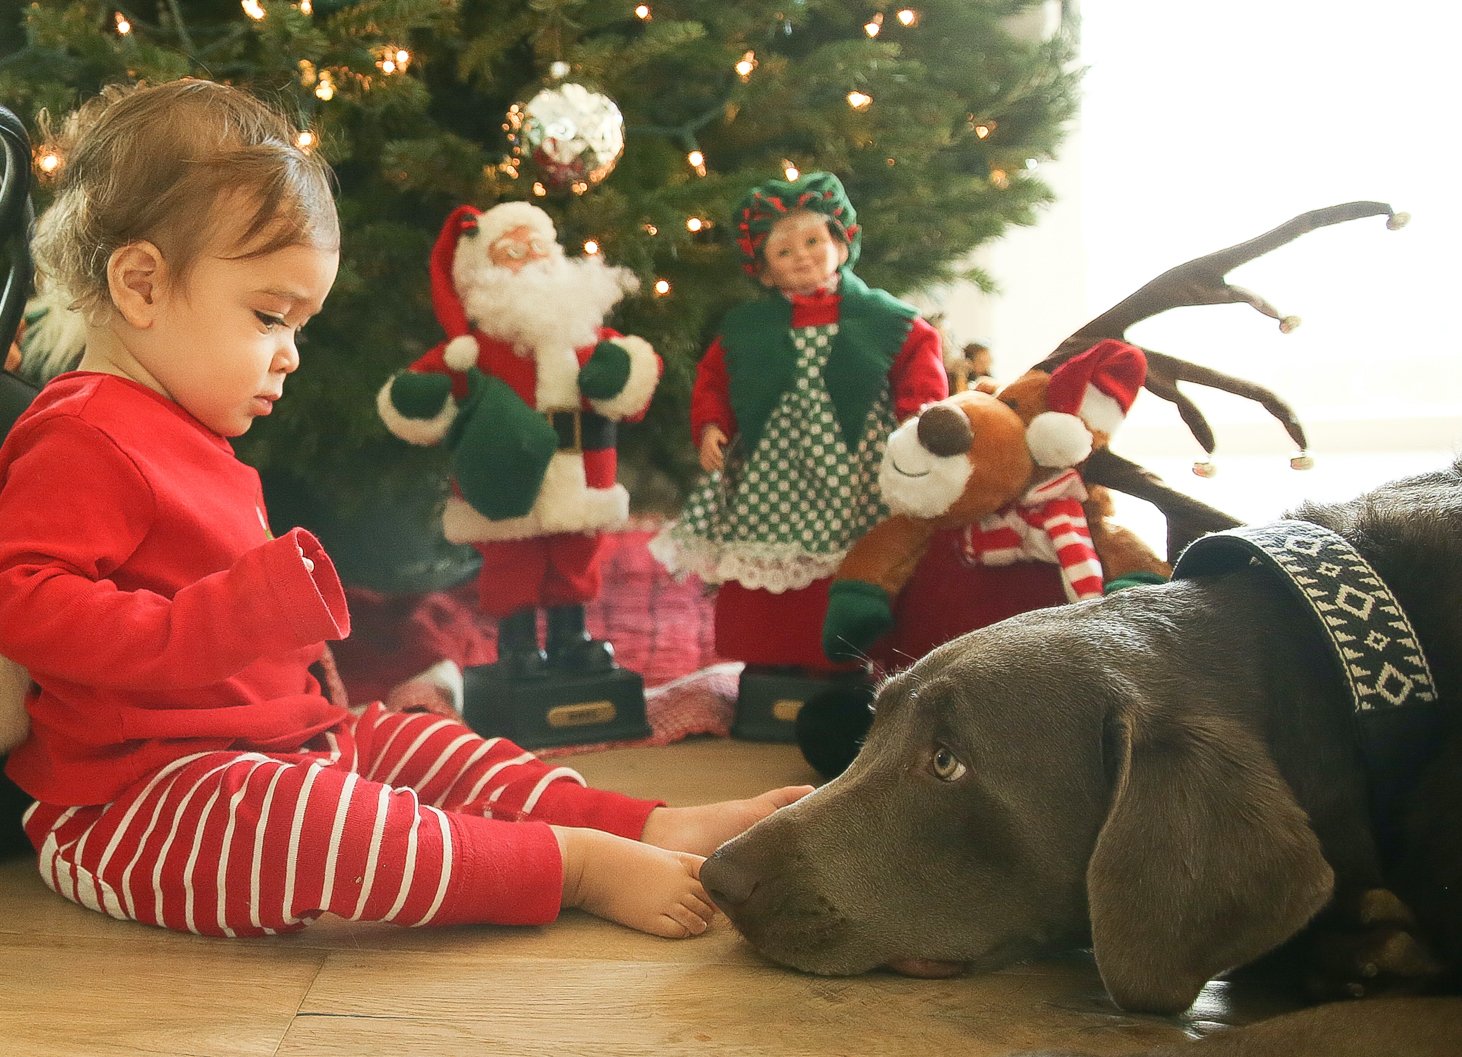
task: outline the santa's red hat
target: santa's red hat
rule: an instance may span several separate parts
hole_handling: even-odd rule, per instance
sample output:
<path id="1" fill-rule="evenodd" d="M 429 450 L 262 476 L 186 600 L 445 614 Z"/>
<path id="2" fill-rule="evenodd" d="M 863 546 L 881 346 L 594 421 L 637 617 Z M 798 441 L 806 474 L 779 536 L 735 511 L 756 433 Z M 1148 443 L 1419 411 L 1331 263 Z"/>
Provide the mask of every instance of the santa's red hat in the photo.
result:
<path id="1" fill-rule="evenodd" d="M 1034 417 L 1027 432 L 1027 444 L 1038 464 L 1047 467 L 1071 467 L 1083 461 L 1091 452 L 1093 431 L 1110 436 L 1125 418 L 1145 380 L 1146 360 L 1141 349 L 1116 339 L 1104 339 L 1057 368 L 1052 374 L 1045 394 L 1048 411 Z"/>
<path id="2" fill-rule="evenodd" d="M 448 339 L 444 355 L 448 366 L 462 371 L 476 363 L 478 355 L 476 341 L 470 335 L 471 326 L 454 281 L 454 264 L 459 243 L 465 236 L 481 240 L 483 245 L 490 246 L 509 231 L 526 226 L 555 246 L 557 237 L 553 221 L 546 212 L 529 202 L 504 202 L 483 212 L 470 205 L 459 206 L 449 214 L 433 246 L 429 261 L 429 279 L 434 312 Z"/>

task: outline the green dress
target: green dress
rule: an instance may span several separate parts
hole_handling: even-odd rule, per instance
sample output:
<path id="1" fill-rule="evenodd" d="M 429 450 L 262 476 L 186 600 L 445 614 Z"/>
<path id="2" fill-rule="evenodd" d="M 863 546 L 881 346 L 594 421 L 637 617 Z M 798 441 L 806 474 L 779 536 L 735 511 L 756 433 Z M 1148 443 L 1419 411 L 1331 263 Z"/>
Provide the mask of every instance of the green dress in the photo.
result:
<path id="1" fill-rule="evenodd" d="M 896 426 L 886 375 L 882 391 L 871 403 L 851 450 L 823 376 L 840 326 L 835 323 L 794 328 L 791 335 L 795 356 L 793 382 L 776 401 L 749 453 L 736 450 L 741 437 L 727 449 L 726 469 L 706 474 L 689 497 L 680 518 L 661 532 L 651 544 L 652 551 L 672 572 L 692 572 L 711 585 L 734 580 L 749 588 L 780 592 L 797 589 L 834 573 L 852 544 L 887 514 L 876 480 L 888 437 Z"/>

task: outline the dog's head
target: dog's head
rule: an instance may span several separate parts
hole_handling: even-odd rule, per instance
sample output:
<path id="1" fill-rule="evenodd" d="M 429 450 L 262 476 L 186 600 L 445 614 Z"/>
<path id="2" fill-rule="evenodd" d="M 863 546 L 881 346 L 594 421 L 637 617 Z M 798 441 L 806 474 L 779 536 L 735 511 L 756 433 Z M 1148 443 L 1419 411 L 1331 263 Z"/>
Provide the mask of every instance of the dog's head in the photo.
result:
<path id="1" fill-rule="evenodd" d="M 882 687 L 865 748 L 844 775 L 723 847 L 703 867 L 702 880 L 739 930 L 768 957 L 805 971 L 849 975 L 885 965 L 999 967 L 1038 952 L 1091 941 L 1109 992 L 1126 1008 L 1156 1011 L 1185 1009 L 1208 979 L 1257 956 L 1297 932 L 1328 898 L 1333 878 L 1307 820 L 1256 735 L 1221 710 L 1169 714 L 1153 706 L 1158 695 L 1213 696 L 1196 675 L 1177 687 L 1169 654 L 1172 610 L 1192 604 L 1190 585 L 1177 584 L 1016 617 L 946 644 Z"/>

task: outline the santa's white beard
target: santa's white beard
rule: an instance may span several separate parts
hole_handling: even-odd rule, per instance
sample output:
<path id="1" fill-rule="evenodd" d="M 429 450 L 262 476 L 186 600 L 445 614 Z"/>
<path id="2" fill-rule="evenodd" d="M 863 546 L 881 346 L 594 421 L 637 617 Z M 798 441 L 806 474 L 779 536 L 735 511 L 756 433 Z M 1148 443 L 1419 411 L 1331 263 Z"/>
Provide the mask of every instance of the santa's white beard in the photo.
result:
<path id="1" fill-rule="evenodd" d="M 638 289 L 638 278 L 627 268 L 607 265 L 600 257 L 571 258 L 555 256 L 525 264 L 518 272 L 486 263 L 457 278 L 464 287 L 463 306 L 474 326 L 484 334 L 513 344 L 520 352 L 571 349 L 594 343 L 607 314 L 625 295 Z"/>

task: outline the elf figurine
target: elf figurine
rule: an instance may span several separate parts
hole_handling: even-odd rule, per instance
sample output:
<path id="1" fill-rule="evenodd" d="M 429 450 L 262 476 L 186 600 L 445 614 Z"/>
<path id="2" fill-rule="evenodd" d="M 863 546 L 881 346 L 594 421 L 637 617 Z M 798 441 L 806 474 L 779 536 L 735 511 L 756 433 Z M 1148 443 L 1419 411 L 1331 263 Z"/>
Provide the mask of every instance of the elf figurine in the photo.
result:
<path id="1" fill-rule="evenodd" d="M 867 529 L 888 515 L 879 493 L 878 474 L 887 437 L 899 423 L 948 393 L 938 331 L 911 306 L 866 285 L 854 272 L 862 237 L 856 214 L 837 177 L 815 172 L 792 182 L 770 181 L 752 190 L 734 210 L 737 240 L 746 270 L 768 293 L 730 311 L 699 366 L 692 395 L 692 434 L 706 475 L 676 520 L 652 541 L 652 551 L 672 573 L 692 572 L 719 588 L 716 605 L 716 646 L 720 655 L 747 662 L 737 713 L 740 727 L 750 679 L 767 672 L 827 673 L 841 668 L 823 656 L 820 638 L 829 582 L 849 548 Z"/>
<path id="2" fill-rule="evenodd" d="M 606 328 L 603 318 L 638 282 L 627 269 L 608 266 L 598 257 L 566 258 L 549 215 L 530 203 L 509 201 L 484 211 L 462 205 L 449 215 L 430 255 L 430 280 L 434 309 L 447 338 L 386 383 L 378 395 L 378 411 L 391 432 L 411 443 L 450 446 L 453 487 L 442 516 L 446 539 L 472 545 L 483 555 L 477 590 L 481 608 L 498 621 L 499 666 L 514 679 L 532 679 L 557 671 L 581 675 L 615 668 L 612 644 L 589 636 L 583 607 L 599 593 L 602 533 L 626 522 L 629 496 L 616 479 L 616 423 L 643 417 L 660 378 L 662 362 L 647 342 Z M 547 610 L 546 651 L 537 640 L 537 610 Z"/>

